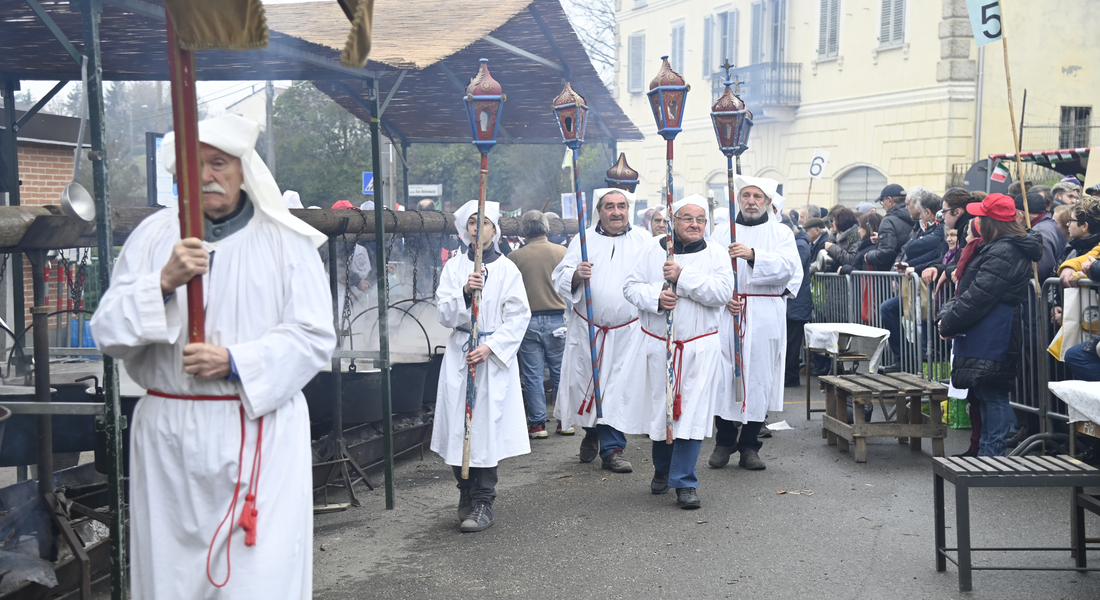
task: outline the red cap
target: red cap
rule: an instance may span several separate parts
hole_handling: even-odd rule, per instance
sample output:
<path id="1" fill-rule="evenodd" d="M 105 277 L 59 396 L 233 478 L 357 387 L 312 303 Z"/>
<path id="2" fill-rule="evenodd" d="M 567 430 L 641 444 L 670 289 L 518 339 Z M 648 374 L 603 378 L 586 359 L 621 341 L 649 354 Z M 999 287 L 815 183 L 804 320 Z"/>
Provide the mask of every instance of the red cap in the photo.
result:
<path id="1" fill-rule="evenodd" d="M 347 200 L 341 200 L 333 204 L 332 209 L 354 209 L 355 207 Z"/>
<path id="2" fill-rule="evenodd" d="M 993 193 L 986 196 L 981 203 L 971 203 L 966 206 L 968 214 L 979 216 L 987 216 L 995 220 L 1006 222 L 1015 220 L 1016 216 L 1016 208 L 1014 200 L 1009 196 L 999 193 Z"/>

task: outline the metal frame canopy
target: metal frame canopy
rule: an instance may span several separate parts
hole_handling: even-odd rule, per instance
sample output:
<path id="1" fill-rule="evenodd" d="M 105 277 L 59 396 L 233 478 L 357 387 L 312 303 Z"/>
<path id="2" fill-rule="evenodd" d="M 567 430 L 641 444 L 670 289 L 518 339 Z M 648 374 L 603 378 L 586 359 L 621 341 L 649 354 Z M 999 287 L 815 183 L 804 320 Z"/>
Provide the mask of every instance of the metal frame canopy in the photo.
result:
<path id="1" fill-rule="evenodd" d="M 1030 152 L 1021 152 L 1020 157 L 1021 162 L 1036 164 L 1056 171 L 1064 175 L 1076 176 L 1085 174 L 1088 166 L 1090 152 L 1100 150 L 1100 147 L 1077 148 Z M 1015 153 L 1003 153 L 1001 154 L 990 154 L 989 158 L 993 163 L 1004 162 L 1008 163 L 1014 161 L 1016 157 Z"/>
<path id="2" fill-rule="evenodd" d="M 479 58 L 488 58 L 495 76 L 507 83 L 508 104 L 500 135 L 501 143 L 561 143 L 559 130 L 551 116 L 550 103 L 567 79 L 592 105 L 594 126 L 589 128 L 590 141 L 642 140 L 643 135 L 620 109 L 602 83 L 557 0 L 504 0 L 488 5 L 480 0 L 454 0 L 427 12 L 422 4 L 403 0 L 376 0 L 371 59 L 363 70 L 340 66 L 339 56 L 347 37 L 348 22 L 336 2 L 309 2 L 265 5 L 271 40 L 267 49 L 247 51 L 205 51 L 196 53 L 196 73 L 198 80 L 309 80 L 358 118 L 369 122 L 372 88 L 378 89 L 382 126 L 388 136 L 403 143 L 469 143 L 469 132 L 462 104 L 466 80 L 475 73 Z M 57 37 L 76 42 L 83 40 L 80 2 L 60 0 L 0 0 L 0 77 L 13 80 L 80 80 L 79 49 Z M 90 0 L 103 5 L 99 23 L 103 79 L 114 81 L 166 80 L 168 67 L 163 5 L 157 0 Z"/>

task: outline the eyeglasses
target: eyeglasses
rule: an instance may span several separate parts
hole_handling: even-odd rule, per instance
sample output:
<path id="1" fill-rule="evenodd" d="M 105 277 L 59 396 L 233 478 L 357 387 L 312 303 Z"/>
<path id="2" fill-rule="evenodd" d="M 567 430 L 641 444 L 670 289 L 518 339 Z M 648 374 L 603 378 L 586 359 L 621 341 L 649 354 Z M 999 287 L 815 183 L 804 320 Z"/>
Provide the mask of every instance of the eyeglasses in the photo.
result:
<path id="1" fill-rule="evenodd" d="M 689 225 L 693 222 L 700 225 L 704 225 L 708 222 L 706 217 L 683 217 L 677 216 L 676 219 L 686 225 Z"/>

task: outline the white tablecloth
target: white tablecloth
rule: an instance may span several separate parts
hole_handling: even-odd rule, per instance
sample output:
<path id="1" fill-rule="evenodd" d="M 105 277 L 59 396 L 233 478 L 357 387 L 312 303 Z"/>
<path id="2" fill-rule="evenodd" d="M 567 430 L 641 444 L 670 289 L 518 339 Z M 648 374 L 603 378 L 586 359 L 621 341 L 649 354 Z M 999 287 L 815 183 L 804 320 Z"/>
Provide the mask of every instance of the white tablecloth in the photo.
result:
<path id="1" fill-rule="evenodd" d="M 828 352 L 834 354 L 839 353 L 839 339 L 842 334 L 853 338 L 847 349 L 850 352 L 863 354 L 869 357 L 868 369 L 871 374 L 876 372 L 882 354 L 885 349 L 890 332 L 885 329 L 860 324 L 842 323 L 809 323 L 804 326 L 806 344 L 812 351 Z"/>
<path id="2" fill-rule="evenodd" d="M 1069 420 L 1070 422 L 1089 421 L 1100 424 L 1100 382 L 1072 381 L 1050 382 L 1048 386 L 1051 392 L 1067 404 Z"/>

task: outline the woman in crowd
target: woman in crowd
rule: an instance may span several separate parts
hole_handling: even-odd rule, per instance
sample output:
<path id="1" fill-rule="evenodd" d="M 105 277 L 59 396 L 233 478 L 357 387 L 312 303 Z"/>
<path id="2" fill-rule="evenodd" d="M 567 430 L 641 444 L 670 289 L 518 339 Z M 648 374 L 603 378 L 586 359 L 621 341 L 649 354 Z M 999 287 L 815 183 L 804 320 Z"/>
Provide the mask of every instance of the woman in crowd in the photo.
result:
<path id="1" fill-rule="evenodd" d="M 841 206 L 835 209 L 833 213 L 833 225 L 834 233 L 832 237 L 834 241 L 826 242 L 825 247 L 826 252 L 836 266 L 838 267 L 849 263 L 856 253 L 861 239 L 858 221 L 855 214 L 848 208 Z"/>
<path id="2" fill-rule="evenodd" d="M 882 220 L 882 216 L 876 213 L 869 213 L 861 214 L 858 220 L 860 240 L 855 253 L 847 263 L 839 267 L 837 272 L 846 275 L 855 270 L 874 270 L 865 259 L 867 252 L 874 248 L 879 226 Z"/>
<path id="3" fill-rule="evenodd" d="M 1012 418 L 1009 391 L 1014 381 L 1019 360 L 1020 306 L 1028 293 L 1033 263 L 1042 256 L 1042 241 L 1037 233 L 1028 231 L 1016 221 L 1015 202 L 1004 194 L 990 194 L 980 203 L 970 203 L 965 207 L 968 213 L 977 217 L 982 240 L 968 261 L 962 265 L 957 297 L 946 304 L 939 314 L 939 334 L 945 338 L 954 338 L 954 360 L 952 368 L 952 383 L 956 388 L 968 389 L 970 401 L 980 403 L 982 426 L 978 452 L 979 456 L 1004 456 Z"/>

